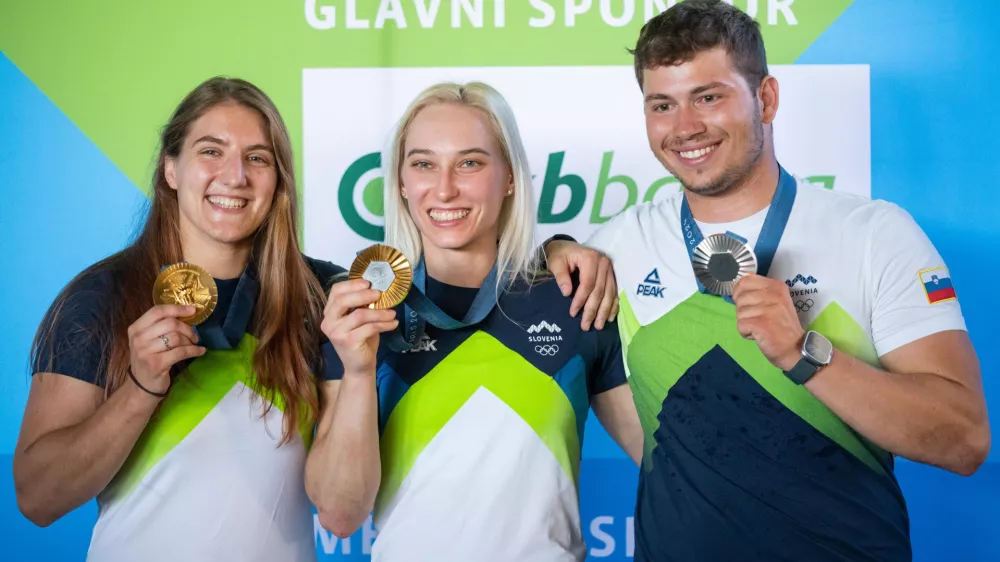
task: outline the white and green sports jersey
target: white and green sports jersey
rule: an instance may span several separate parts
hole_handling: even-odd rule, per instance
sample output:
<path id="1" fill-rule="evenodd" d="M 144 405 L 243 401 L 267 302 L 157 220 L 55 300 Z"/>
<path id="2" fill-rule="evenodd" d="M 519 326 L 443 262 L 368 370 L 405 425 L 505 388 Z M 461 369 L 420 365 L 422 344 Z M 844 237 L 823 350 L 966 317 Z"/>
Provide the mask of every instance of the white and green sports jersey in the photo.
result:
<path id="1" fill-rule="evenodd" d="M 581 529 L 577 489 L 584 428 L 593 396 L 625 384 L 619 337 L 614 329 L 582 331 L 579 320 L 569 316 L 570 298 L 563 296 L 553 278 L 530 285 L 520 280 L 499 298 L 499 303 L 480 323 L 448 331 L 428 324 L 421 342 L 407 353 L 396 353 L 381 341 L 377 373 L 382 478 L 372 517 L 378 535 L 372 547 L 373 562 L 578 562 L 585 558 L 586 549 Z M 450 315 L 462 318 L 479 290 L 449 285 L 427 278 L 426 296 Z M 331 363 L 339 361 L 329 344 L 324 345 Z"/>
<path id="2" fill-rule="evenodd" d="M 283 428 L 283 404 L 277 402 L 263 418 L 264 399 L 252 392 L 251 364 L 257 340 L 247 333 L 237 350 L 211 350 L 190 364 L 186 375 L 178 378 L 112 483 L 98 497 L 99 513 L 88 555 L 88 562 L 263 561 L 307 561 L 316 559 L 312 509 L 304 488 L 304 469 L 308 431 L 279 447 Z"/>
<path id="3" fill-rule="evenodd" d="M 268 401 L 254 392 L 253 357 L 259 343 L 248 323 L 257 298 L 256 271 L 251 264 L 240 279 L 215 279 L 219 296 L 213 314 L 196 329 L 209 351 L 191 362 L 174 379 L 169 392 L 151 417 L 125 462 L 106 488 L 97 497 L 99 512 L 88 555 L 89 562 L 142 562 L 238 560 L 244 562 L 315 560 L 315 531 L 312 508 L 304 489 L 304 464 L 313 429 L 307 420 L 301 420 L 299 434 L 282 445 L 285 406 L 279 394 L 264 416 Z M 114 266 L 89 269 L 68 286 L 65 309 L 53 326 L 52 346 L 46 346 L 33 367 L 34 372 L 52 372 L 103 387 L 108 364 L 102 352 L 109 337 L 106 332 L 112 324 L 107 303 L 116 302 L 119 283 Z M 312 271 L 323 284 L 343 270 L 332 264 L 303 256 Z M 208 342 L 223 337 L 226 344 Z M 324 363 L 323 378 L 329 375 Z"/>
<path id="4" fill-rule="evenodd" d="M 778 559 L 823 560 L 906 560 L 909 552 L 908 520 L 902 496 L 892 472 L 893 457 L 855 432 L 800 385 L 792 383 L 737 331 L 735 307 L 721 298 L 699 292 L 681 230 L 680 210 L 683 193 L 663 201 L 629 208 L 595 233 L 589 244 L 611 256 L 621 293 L 619 323 L 628 376 L 645 434 L 645 446 L 635 520 L 636 560 Z M 795 202 L 767 277 L 785 282 L 803 327 L 823 333 L 840 350 L 878 367 L 881 356 L 930 334 L 966 328 L 949 274 L 939 254 L 911 217 L 896 205 L 829 191 L 798 180 Z M 767 209 L 753 216 L 730 224 L 697 224 L 704 235 L 731 232 L 756 243 Z"/>

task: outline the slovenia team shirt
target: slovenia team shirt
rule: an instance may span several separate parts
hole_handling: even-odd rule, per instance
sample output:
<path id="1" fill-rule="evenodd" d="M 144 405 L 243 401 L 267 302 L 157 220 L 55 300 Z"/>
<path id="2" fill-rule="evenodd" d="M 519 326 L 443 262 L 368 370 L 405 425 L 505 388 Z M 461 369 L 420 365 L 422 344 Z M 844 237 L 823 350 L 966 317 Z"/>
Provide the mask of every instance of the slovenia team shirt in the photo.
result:
<path id="1" fill-rule="evenodd" d="M 592 396 L 626 383 L 616 326 L 584 332 L 569 314 L 571 298 L 563 296 L 554 280 L 547 279 L 529 287 L 521 281 L 505 293 L 482 323 L 462 329 L 442 330 L 428 324 L 424 336 L 412 350 L 397 354 L 380 345 L 377 375 L 382 480 L 373 515 L 377 533 L 372 552 L 373 561 L 549 562 L 583 560 L 586 552 L 580 526 L 577 485 L 584 427 Z M 428 277 L 426 296 L 453 318 L 463 318 L 479 290 L 446 285 Z M 330 343 L 324 345 L 327 363 L 340 363 Z"/>
<path id="2" fill-rule="evenodd" d="M 899 561 L 911 559 L 908 514 L 893 473 L 893 457 L 851 429 L 804 388 L 791 382 L 736 330 L 735 307 L 719 297 L 700 293 L 680 229 L 681 193 L 661 202 L 629 208 L 594 234 L 589 244 L 611 256 L 621 291 L 619 325 L 630 382 L 646 439 L 636 507 L 636 560 L 663 561 L 715 560 Z M 797 196 L 768 276 L 785 282 L 803 327 L 824 334 L 841 351 L 877 367 L 880 356 L 918 339 L 945 330 L 966 329 L 948 271 L 937 251 L 909 215 L 893 204 L 830 191 L 798 180 Z M 730 231 L 755 244 L 768 209 L 730 224 L 698 224 L 704 236 Z"/>
<path id="3" fill-rule="evenodd" d="M 196 359 L 179 375 L 114 479 L 97 497 L 99 512 L 88 554 L 88 562 L 261 561 L 307 561 L 316 559 L 312 508 L 304 489 L 304 465 L 313 427 L 300 425 L 300 435 L 279 447 L 283 431 L 284 403 L 277 398 L 266 416 L 261 416 L 267 400 L 253 392 L 252 362 L 258 339 L 246 332 L 236 349 L 210 350 Z M 36 367 L 103 386 L 105 379 L 100 347 L 107 339 L 97 334 L 108 324 L 104 311 L 118 300 L 113 274 L 103 272 L 83 278 L 71 291 L 66 312 L 56 326 L 54 353 L 40 357 Z M 218 305 L 204 326 L 225 317 L 237 288 L 238 279 L 218 280 Z M 325 280 L 342 270 L 331 263 L 306 258 L 318 278 Z"/>

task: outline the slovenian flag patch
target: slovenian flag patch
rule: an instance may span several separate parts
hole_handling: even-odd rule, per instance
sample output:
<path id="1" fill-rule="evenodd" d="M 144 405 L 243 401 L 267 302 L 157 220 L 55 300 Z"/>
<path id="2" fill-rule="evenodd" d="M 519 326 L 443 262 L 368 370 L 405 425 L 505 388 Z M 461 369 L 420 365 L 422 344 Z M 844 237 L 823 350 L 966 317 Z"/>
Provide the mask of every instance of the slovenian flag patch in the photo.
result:
<path id="1" fill-rule="evenodd" d="M 919 273 L 921 283 L 922 283 L 929 303 L 933 304 L 957 299 L 948 268 L 946 267 L 940 267 L 931 269 L 924 270 Z"/>

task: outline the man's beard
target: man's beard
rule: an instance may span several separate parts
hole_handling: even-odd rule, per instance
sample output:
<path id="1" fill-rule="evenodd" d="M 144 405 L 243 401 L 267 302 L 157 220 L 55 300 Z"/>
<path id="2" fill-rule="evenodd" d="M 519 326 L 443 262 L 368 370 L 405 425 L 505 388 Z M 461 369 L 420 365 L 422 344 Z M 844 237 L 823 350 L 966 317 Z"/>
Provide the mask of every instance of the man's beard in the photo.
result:
<path id="1" fill-rule="evenodd" d="M 760 112 L 756 111 L 751 129 L 750 149 L 743 160 L 728 167 L 713 181 L 706 185 L 688 185 L 682 178 L 677 177 L 685 189 L 699 195 L 708 196 L 714 196 L 724 194 L 740 186 L 748 179 L 763 153 L 764 141 L 763 127 Z"/>

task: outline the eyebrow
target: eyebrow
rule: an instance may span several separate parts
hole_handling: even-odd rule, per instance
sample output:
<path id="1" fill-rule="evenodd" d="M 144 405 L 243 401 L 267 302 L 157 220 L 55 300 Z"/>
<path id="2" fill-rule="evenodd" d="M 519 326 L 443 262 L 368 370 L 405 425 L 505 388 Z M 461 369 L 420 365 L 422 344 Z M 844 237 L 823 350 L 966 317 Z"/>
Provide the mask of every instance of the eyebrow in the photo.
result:
<path id="1" fill-rule="evenodd" d="M 193 142 L 192 146 L 202 142 L 206 142 L 220 145 L 221 146 L 226 146 L 226 142 L 219 138 L 211 135 L 204 135 Z M 269 145 L 265 144 L 254 144 L 245 148 L 246 152 L 257 150 L 263 150 L 273 154 L 274 152 L 273 148 Z"/>
<path id="2" fill-rule="evenodd" d="M 481 148 L 475 147 L 473 148 L 465 149 L 458 152 L 459 155 L 463 156 L 475 153 L 482 154 L 486 156 L 490 156 L 489 152 Z M 409 151 L 406 156 L 407 158 L 415 154 L 434 155 L 433 151 L 428 149 L 414 148 Z"/>
<path id="3" fill-rule="evenodd" d="M 728 87 L 724 84 L 716 81 L 702 86 L 697 87 L 691 90 L 690 95 L 697 95 L 706 91 L 717 88 L 724 88 Z"/>
<path id="4" fill-rule="evenodd" d="M 222 139 L 209 135 L 204 135 L 193 142 L 192 145 L 197 144 L 201 142 L 207 142 L 222 145 L 226 144 Z"/>
<path id="5" fill-rule="evenodd" d="M 269 152 L 273 154 L 274 153 L 273 149 L 270 145 L 262 144 L 254 144 L 246 147 L 245 151 L 248 152 L 258 150 L 263 150 Z"/>
<path id="6" fill-rule="evenodd" d="M 646 96 L 644 100 L 645 102 L 665 100 L 672 101 L 673 99 L 672 97 L 665 94 L 659 93 L 653 93 Z"/>
<path id="7" fill-rule="evenodd" d="M 726 84 L 717 81 L 711 83 L 696 87 L 689 92 L 689 95 L 694 96 L 716 88 L 728 88 Z M 673 101 L 674 98 L 666 94 L 660 93 L 651 93 L 645 97 L 644 101 L 647 102 L 664 100 Z"/>

